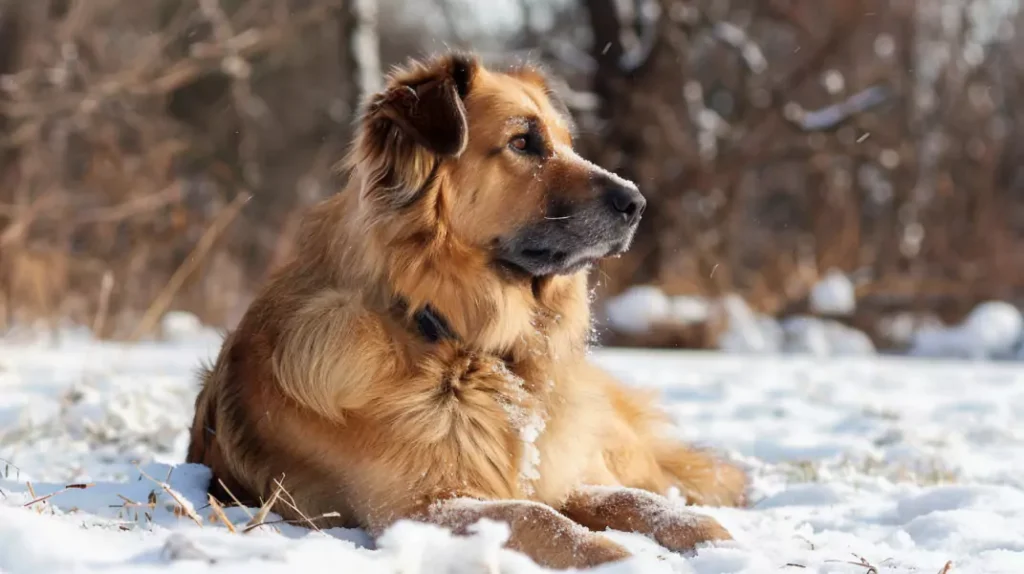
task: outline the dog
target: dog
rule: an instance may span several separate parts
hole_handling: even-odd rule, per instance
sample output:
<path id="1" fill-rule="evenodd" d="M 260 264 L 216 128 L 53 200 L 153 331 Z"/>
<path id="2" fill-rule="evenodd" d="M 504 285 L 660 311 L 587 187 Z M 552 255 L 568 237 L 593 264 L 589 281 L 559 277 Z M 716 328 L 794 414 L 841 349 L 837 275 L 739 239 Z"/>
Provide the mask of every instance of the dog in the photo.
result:
<path id="1" fill-rule="evenodd" d="M 592 334 L 588 270 L 601 260 L 627 251 L 647 203 L 636 185 L 580 157 L 573 147 L 573 123 L 544 70 L 534 65 L 489 66 L 473 53 L 447 52 L 411 62 L 390 72 L 383 90 L 364 100 L 343 165 L 349 180 L 341 192 L 308 209 L 293 258 L 276 271 L 226 338 L 214 363 L 203 366 L 187 460 L 212 469 L 211 495 L 219 500 L 257 506 L 277 493 L 272 509 L 286 519 L 322 526 L 362 527 L 374 538 L 398 520 L 423 521 L 464 533 L 481 518 L 507 523 L 510 531 L 507 546 L 552 569 L 583 568 L 628 558 L 630 551 L 599 532 L 608 529 L 642 533 L 668 549 L 688 554 L 704 542 L 731 539 L 731 534 L 711 517 L 697 514 L 665 495 L 676 488 L 689 504 L 743 506 L 748 479 L 741 469 L 669 437 L 670 422 L 651 395 L 626 386 L 587 360 Z"/>

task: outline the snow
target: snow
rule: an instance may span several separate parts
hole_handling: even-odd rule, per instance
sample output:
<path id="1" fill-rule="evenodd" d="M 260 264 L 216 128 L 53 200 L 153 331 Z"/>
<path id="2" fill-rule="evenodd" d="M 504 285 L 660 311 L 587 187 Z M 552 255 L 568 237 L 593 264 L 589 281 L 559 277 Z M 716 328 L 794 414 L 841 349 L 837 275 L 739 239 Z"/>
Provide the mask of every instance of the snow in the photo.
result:
<path id="1" fill-rule="evenodd" d="M 707 321 L 709 317 L 709 304 L 704 298 L 695 296 L 668 296 L 655 286 L 647 285 L 637 285 L 629 288 L 620 295 L 609 300 L 604 307 L 608 322 L 622 332 L 633 334 L 640 334 L 648 332 L 658 324 L 683 325 Z"/>
<path id="2" fill-rule="evenodd" d="M 533 413 L 523 425 L 519 427 L 519 433 L 523 448 L 520 463 L 519 473 L 521 482 L 524 486 L 525 492 L 532 492 L 532 483 L 541 477 L 539 469 L 541 454 L 536 445 L 537 440 L 545 429 L 546 423 L 539 414 Z"/>
<path id="3" fill-rule="evenodd" d="M 698 296 L 668 296 L 655 286 L 642 285 L 632 287 L 605 303 L 604 318 L 613 329 L 622 333 L 634 335 L 646 334 L 658 327 L 670 328 L 710 322 L 717 315 L 724 319 L 725 329 L 717 341 L 717 349 L 733 353 L 752 354 L 808 354 L 820 356 L 868 355 L 876 353 L 875 346 L 866 334 L 836 321 L 808 315 L 787 317 L 780 322 L 772 317 L 755 311 L 737 294 L 728 294 L 714 301 Z M 811 292 L 810 303 L 812 311 L 832 316 L 843 316 L 853 311 L 853 285 L 844 275 L 830 274 Z"/>
<path id="4" fill-rule="evenodd" d="M 649 331 L 654 323 L 669 315 L 670 307 L 670 300 L 658 287 L 647 285 L 632 286 L 620 295 L 609 300 L 604 307 L 609 323 L 623 332 L 633 334 L 640 334 Z"/>
<path id="5" fill-rule="evenodd" d="M 1016 307 L 1009 303 L 998 301 L 990 301 L 977 305 L 960 325 L 946 326 L 941 325 L 923 328 L 916 333 L 912 341 L 910 354 L 922 357 L 954 357 L 974 359 L 1009 358 L 1016 352 L 1023 358 L 1019 350 L 1024 329 L 1024 318 Z"/>
<path id="6" fill-rule="evenodd" d="M 613 330 L 626 334 L 637 335 L 649 333 L 657 327 L 671 328 L 709 322 L 721 317 L 724 329 L 715 343 L 715 349 L 736 354 L 789 354 L 828 357 L 877 354 L 877 350 L 869 335 L 834 319 L 851 315 L 856 309 L 855 287 L 848 277 L 836 271 L 830 271 L 812 288 L 808 298 L 809 314 L 776 318 L 756 311 L 739 295 L 731 293 L 711 301 L 699 296 L 668 296 L 657 287 L 645 285 L 634 286 L 604 304 L 604 319 Z M 974 308 L 960 324 L 949 326 L 905 313 L 885 318 L 879 323 L 880 331 L 907 349 L 904 354 L 918 358 L 1007 359 L 1024 360 L 1024 314 L 1012 303 L 1001 301 L 986 301 Z"/>
<path id="7" fill-rule="evenodd" d="M 852 314 L 856 307 L 855 287 L 850 279 L 839 271 L 834 270 L 829 272 L 817 283 L 812 288 L 809 295 L 809 304 L 812 311 L 817 314 L 838 316 Z"/>
<path id="8" fill-rule="evenodd" d="M 843 273 L 832 270 L 813 286 L 808 296 L 809 315 L 795 315 L 778 320 L 770 316 L 756 312 L 738 295 L 732 294 L 726 296 L 720 301 L 725 313 L 727 329 L 718 342 L 721 350 L 736 353 L 770 353 L 807 354 L 820 356 L 870 355 L 875 353 L 874 345 L 866 334 L 831 319 L 814 316 L 838 317 L 851 315 L 856 309 L 855 289 L 851 280 Z"/>
<path id="9" fill-rule="evenodd" d="M 709 353 L 603 349 L 593 358 L 630 384 L 660 389 L 680 437 L 715 449 L 747 468 L 753 477 L 751 509 L 699 508 L 729 528 L 736 540 L 704 547 L 690 558 L 670 553 L 644 537 L 624 532 L 605 533 L 635 551 L 632 559 L 594 570 L 606 574 L 675 572 L 687 574 L 792 572 L 865 574 L 861 558 L 883 574 L 935 574 L 951 561 L 950 573 L 1007 574 L 1024 571 L 1024 369 L 1012 362 L 943 360 L 851 354 L 841 356 Z M 203 466 L 183 464 L 199 362 L 215 357 L 219 337 L 176 320 L 173 340 L 128 346 L 96 343 L 75 332 L 62 336 L 59 344 L 0 341 L 0 573 L 296 572 L 322 569 L 325 562 L 343 571 L 379 573 L 543 572 L 524 556 L 502 547 L 508 533 L 504 524 L 484 521 L 469 537 L 457 537 L 440 528 L 409 522 L 398 523 L 375 543 L 359 530 L 316 531 L 281 523 L 241 532 L 252 519 L 244 508 L 224 509 L 237 533 L 214 521 L 204 493 L 209 474 Z M 195 509 L 201 525 L 180 510 L 182 503 Z"/>
<path id="10" fill-rule="evenodd" d="M 541 413 L 536 410 L 526 410 L 522 404 L 530 399 L 525 389 L 525 381 L 510 371 L 504 363 L 494 364 L 494 370 L 508 382 L 508 390 L 511 396 L 501 398 L 502 407 L 506 412 L 510 423 L 518 432 L 521 443 L 521 451 L 518 480 L 523 491 L 532 494 L 534 482 L 540 478 L 538 466 L 542 455 L 536 445 L 537 440 L 543 432 L 546 426 L 546 422 Z"/>
<path id="11" fill-rule="evenodd" d="M 727 329 L 720 337 L 718 342 L 720 349 L 728 352 L 739 353 L 777 353 L 781 351 L 785 335 L 781 327 L 772 317 L 753 311 L 742 298 L 734 294 L 729 294 L 720 301 L 726 320 Z"/>
<path id="12" fill-rule="evenodd" d="M 803 353 L 821 356 L 863 355 L 875 354 L 875 348 L 870 338 L 862 332 L 835 321 L 824 320 L 809 316 L 793 316 L 782 321 L 781 325 L 784 336 L 782 350 L 789 353 Z"/>

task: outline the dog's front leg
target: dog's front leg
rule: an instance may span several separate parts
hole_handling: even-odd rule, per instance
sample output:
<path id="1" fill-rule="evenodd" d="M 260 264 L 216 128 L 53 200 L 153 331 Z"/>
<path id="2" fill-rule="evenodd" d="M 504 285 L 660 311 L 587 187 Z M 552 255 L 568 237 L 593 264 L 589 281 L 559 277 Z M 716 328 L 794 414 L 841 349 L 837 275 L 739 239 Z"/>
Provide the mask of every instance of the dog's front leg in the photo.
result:
<path id="1" fill-rule="evenodd" d="M 509 524 L 510 536 L 507 547 L 525 554 L 542 566 L 555 569 L 585 568 L 629 558 L 630 553 L 619 544 L 574 522 L 548 506 L 534 502 L 514 500 L 506 501 L 486 501 L 464 498 L 443 500 L 430 507 L 425 517 L 429 522 L 452 529 L 457 534 L 464 534 L 469 526 L 484 518 Z"/>
<path id="2" fill-rule="evenodd" d="M 563 506 L 562 512 L 574 521 L 595 531 L 610 529 L 646 535 L 669 550 L 685 553 L 692 553 L 697 545 L 715 540 L 731 540 L 733 536 L 712 517 L 695 513 L 679 505 L 674 505 L 666 498 L 644 490 L 620 487 L 584 486 L 573 492 Z"/>

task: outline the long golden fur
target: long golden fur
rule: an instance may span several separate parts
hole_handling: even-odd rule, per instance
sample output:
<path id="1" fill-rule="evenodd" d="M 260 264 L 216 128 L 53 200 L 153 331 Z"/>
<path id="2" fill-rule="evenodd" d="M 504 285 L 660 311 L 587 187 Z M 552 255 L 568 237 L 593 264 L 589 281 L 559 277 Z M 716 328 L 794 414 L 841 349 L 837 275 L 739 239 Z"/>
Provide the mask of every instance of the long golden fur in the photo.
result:
<path id="1" fill-rule="evenodd" d="M 265 285 L 235 330 L 227 336 L 215 364 L 203 372 L 187 461 L 208 464 L 215 476 L 210 492 L 225 502 L 236 496 L 250 505 L 269 498 L 279 479 L 305 517 L 337 512 L 340 517 L 324 525 L 360 526 L 376 536 L 399 518 L 428 521 L 460 531 L 482 517 L 505 521 L 512 527 L 509 546 L 552 568 L 583 567 L 625 558 L 629 552 L 597 531 L 609 528 L 643 532 L 672 550 L 689 551 L 702 542 L 731 537 L 716 521 L 671 504 L 662 495 L 675 486 L 691 504 L 742 505 L 747 480 L 741 471 L 667 436 L 668 422 L 650 396 L 620 384 L 586 360 L 591 323 L 586 272 L 591 262 L 626 249 L 644 208 L 635 186 L 580 158 L 572 148 L 571 121 L 539 71 L 526 65 L 496 71 L 463 54 L 445 54 L 395 70 L 383 91 L 366 101 L 347 163 L 348 187 L 310 210 L 295 257 Z M 301 517 L 290 505 L 279 504 L 273 509 L 287 519 Z"/>

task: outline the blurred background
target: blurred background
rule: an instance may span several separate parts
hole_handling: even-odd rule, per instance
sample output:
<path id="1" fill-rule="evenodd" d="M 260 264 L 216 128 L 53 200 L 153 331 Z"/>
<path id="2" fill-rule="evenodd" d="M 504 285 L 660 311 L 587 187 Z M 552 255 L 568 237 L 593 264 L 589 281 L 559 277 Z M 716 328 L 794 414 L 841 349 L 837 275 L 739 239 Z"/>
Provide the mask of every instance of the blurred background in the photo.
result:
<path id="1" fill-rule="evenodd" d="M 827 354 L 903 352 L 1020 357 L 1022 322 L 1018 309 L 1024 284 L 1024 12 L 1011 0 L 0 0 L 0 332 L 9 336 L 71 324 L 116 341 L 156 337 L 183 317 L 228 330 L 270 272 L 290 255 L 299 217 L 306 208 L 342 187 L 333 168 L 348 144 L 355 106 L 393 64 L 445 48 L 471 48 L 487 59 L 519 56 L 544 63 L 553 73 L 580 126 L 583 155 L 639 183 L 650 203 L 633 250 L 593 273 L 598 338 L 609 345 Z"/>

